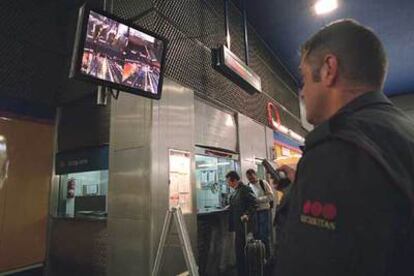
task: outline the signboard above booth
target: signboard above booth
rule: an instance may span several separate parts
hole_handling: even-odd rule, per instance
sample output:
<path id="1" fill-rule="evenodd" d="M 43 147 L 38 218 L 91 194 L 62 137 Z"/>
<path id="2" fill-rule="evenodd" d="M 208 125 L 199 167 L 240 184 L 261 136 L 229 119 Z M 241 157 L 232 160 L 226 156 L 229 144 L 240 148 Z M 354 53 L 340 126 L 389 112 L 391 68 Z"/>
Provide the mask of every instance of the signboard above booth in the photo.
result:
<path id="1" fill-rule="evenodd" d="M 213 67 L 221 73 L 243 89 L 250 94 L 261 93 L 261 78 L 248 66 L 239 58 L 226 47 L 224 45 L 219 48 L 213 50 Z"/>
<path id="2" fill-rule="evenodd" d="M 65 152 L 56 153 L 55 166 L 56 173 L 57 175 L 72 173 L 89 171 L 102 170 L 108 170 L 109 160 L 109 148 L 107 144 L 102 146 L 88 148 Z"/>

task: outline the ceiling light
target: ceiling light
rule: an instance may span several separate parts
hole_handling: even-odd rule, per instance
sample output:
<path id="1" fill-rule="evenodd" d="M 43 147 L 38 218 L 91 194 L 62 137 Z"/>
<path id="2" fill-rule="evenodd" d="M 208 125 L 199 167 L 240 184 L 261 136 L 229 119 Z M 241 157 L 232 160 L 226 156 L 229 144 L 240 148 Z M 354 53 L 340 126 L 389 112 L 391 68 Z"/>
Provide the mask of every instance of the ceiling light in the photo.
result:
<path id="1" fill-rule="evenodd" d="M 314 7 L 316 14 L 318 14 L 319 15 L 328 13 L 336 9 L 338 6 L 337 0 L 319 0 L 315 3 Z"/>

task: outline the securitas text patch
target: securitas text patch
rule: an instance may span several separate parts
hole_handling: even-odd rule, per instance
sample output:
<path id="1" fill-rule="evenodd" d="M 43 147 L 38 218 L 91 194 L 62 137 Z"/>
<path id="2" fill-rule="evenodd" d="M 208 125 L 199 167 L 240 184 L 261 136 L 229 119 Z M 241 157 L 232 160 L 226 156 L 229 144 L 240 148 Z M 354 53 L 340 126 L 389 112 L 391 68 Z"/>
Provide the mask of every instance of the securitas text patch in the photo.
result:
<path id="1" fill-rule="evenodd" d="M 304 202 L 302 212 L 299 220 L 303 223 L 322 228 L 329 230 L 335 230 L 336 228 L 335 219 L 337 215 L 337 209 L 335 205 L 331 203 L 322 203 L 318 201 L 312 201 L 308 200 Z"/>

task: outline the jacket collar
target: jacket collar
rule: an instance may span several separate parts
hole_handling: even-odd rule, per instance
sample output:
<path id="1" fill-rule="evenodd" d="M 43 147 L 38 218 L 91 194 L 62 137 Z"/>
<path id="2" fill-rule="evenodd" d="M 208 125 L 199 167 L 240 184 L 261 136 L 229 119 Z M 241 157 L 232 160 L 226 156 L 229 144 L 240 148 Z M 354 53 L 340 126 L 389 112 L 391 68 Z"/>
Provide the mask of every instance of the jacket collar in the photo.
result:
<path id="1" fill-rule="evenodd" d="M 331 127 L 332 123 L 340 117 L 346 116 L 366 107 L 373 105 L 377 105 L 381 104 L 392 105 L 391 101 L 381 92 L 375 91 L 371 92 L 368 92 L 358 97 L 343 107 L 331 118 L 318 126 L 307 135 L 305 142 L 305 149 L 323 140 L 331 134 Z"/>
<path id="2" fill-rule="evenodd" d="M 240 189 L 244 184 L 241 180 L 240 182 L 239 180 L 238 185 L 235 189 L 236 190 Z"/>

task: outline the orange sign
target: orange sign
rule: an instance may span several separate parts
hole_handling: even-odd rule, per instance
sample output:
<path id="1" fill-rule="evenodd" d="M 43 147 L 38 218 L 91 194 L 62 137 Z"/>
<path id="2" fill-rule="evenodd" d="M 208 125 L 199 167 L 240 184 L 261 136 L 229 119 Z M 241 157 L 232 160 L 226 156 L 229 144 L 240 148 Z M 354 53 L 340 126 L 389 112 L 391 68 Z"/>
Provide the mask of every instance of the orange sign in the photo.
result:
<path id="1" fill-rule="evenodd" d="M 278 108 L 271 102 L 270 101 L 267 105 L 267 109 L 268 121 L 271 127 L 276 131 L 281 124 L 280 115 Z"/>

